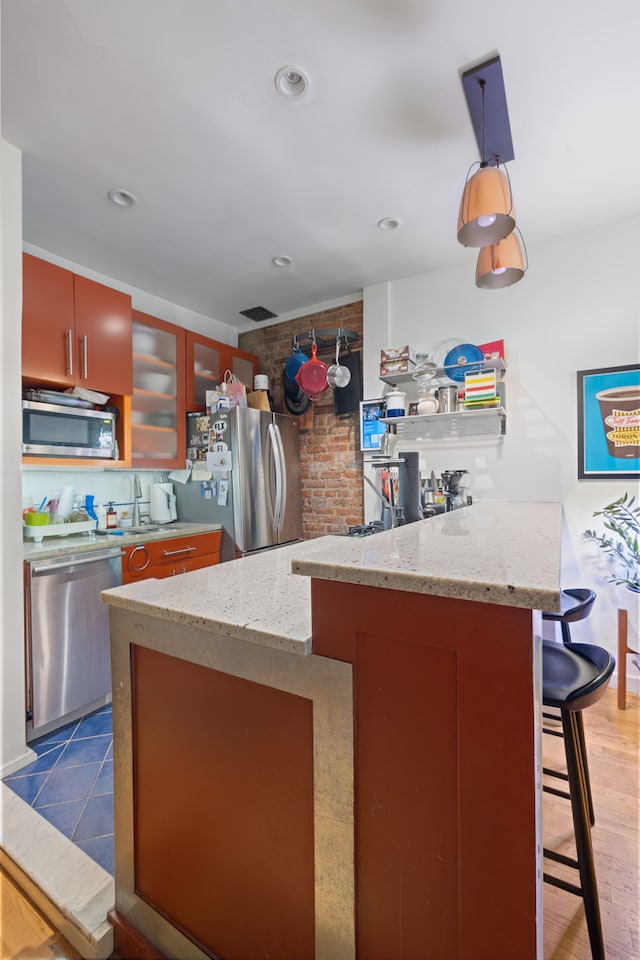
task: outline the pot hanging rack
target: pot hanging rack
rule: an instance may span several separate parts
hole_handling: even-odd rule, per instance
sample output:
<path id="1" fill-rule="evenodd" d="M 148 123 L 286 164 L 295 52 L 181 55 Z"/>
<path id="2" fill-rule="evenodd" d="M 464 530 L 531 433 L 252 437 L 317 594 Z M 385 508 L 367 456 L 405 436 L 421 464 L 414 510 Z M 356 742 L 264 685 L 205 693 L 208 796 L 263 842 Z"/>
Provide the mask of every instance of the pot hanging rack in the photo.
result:
<path id="1" fill-rule="evenodd" d="M 316 343 L 317 353 L 329 349 L 335 350 L 336 344 L 338 340 L 350 350 L 351 344 L 358 342 L 360 338 L 359 334 L 348 329 L 339 327 L 340 328 L 330 328 L 318 330 L 313 328 L 307 332 L 296 334 L 292 339 L 292 350 L 301 349 L 303 345 Z"/>

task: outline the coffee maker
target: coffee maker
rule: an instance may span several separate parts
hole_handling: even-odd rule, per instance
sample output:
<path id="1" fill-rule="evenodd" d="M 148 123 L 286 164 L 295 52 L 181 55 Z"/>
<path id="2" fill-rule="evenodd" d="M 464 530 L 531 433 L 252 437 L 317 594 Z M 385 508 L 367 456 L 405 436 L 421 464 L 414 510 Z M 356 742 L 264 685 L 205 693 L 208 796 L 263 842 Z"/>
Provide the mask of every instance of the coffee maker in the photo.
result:
<path id="1" fill-rule="evenodd" d="M 462 477 L 469 472 L 465 469 L 459 469 L 457 470 L 444 470 L 441 476 L 443 492 L 445 501 L 445 513 L 461 507 L 467 505 L 467 499 L 462 490 Z"/>

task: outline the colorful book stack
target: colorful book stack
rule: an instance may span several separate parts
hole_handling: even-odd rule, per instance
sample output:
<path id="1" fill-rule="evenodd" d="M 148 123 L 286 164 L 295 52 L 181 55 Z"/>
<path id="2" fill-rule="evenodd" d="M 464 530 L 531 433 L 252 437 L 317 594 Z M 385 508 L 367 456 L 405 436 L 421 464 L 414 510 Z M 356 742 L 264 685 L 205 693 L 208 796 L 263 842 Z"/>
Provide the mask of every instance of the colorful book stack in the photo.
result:
<path id="1" fill-rule="evenodd" d="M 484 370 L 465 373 L 465 409 L 469 410 L 496 407 L 500 405 L 500 399 L 497 393 L 497 383 L 496 370 L 492 368 Z"/>

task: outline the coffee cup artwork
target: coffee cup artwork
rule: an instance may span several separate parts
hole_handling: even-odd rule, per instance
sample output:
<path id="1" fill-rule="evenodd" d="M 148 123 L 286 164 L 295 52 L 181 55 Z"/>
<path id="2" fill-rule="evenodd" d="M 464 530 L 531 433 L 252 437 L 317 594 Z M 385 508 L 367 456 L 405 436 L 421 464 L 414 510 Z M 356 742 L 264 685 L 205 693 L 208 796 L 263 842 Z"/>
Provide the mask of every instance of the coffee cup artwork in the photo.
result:
<path id="1" fill-rule="evenodd" d="M 609 452 L 612 456 L 621 458 L 632 459 L 640 457 L 640 388 L 635 386 L 609 389 L 596 393 L 596 398 L 599 403 Z"/>
<path id="2" fill-rule="evenodd" d="M 631 365 L 614 368 L 604 368 L 578 372 L 578 479 L 596 479 L 621 477 L 630 478 L 640 477 L 640 365 Z"/>

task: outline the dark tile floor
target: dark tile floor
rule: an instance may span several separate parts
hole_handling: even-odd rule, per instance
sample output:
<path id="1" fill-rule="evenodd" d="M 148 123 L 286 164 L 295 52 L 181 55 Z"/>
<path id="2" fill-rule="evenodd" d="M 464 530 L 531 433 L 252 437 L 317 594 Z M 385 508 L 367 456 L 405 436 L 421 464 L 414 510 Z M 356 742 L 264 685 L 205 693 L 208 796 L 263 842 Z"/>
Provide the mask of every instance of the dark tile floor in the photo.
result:
<path id="1" fill-rule="evenodd" d="M 4 783 L 93 859 L 113 875 L 114 867 L 112 709 L 109 705 L 31 743 L 31 747 L 37 755 L 37 760 L 4 778 Z"/>

